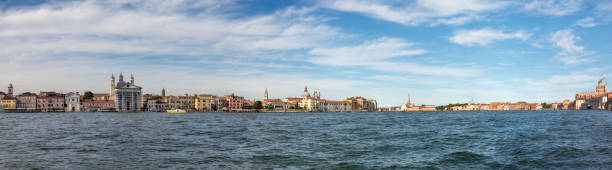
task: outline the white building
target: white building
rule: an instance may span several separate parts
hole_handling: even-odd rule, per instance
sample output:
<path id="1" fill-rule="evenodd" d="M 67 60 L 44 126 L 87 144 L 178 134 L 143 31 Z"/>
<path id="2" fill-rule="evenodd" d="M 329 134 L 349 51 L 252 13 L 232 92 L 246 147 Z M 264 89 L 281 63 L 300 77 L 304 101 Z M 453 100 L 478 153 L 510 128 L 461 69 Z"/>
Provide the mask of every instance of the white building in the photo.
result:
<path id="1" fill-rule="evenodd" d="M 317 110 L 318 99 L 317 99 L 310 97 L 303 97 L 301 101 L 298 104 L 298 106 L 302 108 L 306 111 L 313 111 L 311 112 L 317 111 L 316 108 Z"/>
<path id="2" fill-rule="evenodd" d="M 78 92 L 76 93 L 70 93 L 66 95 L 65 99 L 66 105 L 65 111 L 68 112 L 81 112 L 82 108 L 82 100 L 81 96 Z"/>
<path id="3" fill-rule="evenodd" d="M 121 75 L 120 73 L 119 80 L 115 85 L 114 76 L 111 77 L 111 99 L 114 100 L 116 110 L 120 112 L 131 112 L 140 111 L 141 96 L 142 96 L 141 92 L 142 88 L 134 84 L 134 78 L 132 74 L 130 78 L 130 82 L 124 82 L 122 73 Z"/>

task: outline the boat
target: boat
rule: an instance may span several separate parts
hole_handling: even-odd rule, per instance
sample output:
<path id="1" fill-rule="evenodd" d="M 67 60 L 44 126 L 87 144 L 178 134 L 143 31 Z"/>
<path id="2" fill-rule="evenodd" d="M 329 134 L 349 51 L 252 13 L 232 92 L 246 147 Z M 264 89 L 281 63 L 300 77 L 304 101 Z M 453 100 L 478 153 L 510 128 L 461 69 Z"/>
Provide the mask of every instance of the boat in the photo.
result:
<path id="1" fill-rule="evenodd" d="M 167 113 L 186 113 L 186 111 L 181 109 L 174 109 L 170 110 L 167 110 Z"/>

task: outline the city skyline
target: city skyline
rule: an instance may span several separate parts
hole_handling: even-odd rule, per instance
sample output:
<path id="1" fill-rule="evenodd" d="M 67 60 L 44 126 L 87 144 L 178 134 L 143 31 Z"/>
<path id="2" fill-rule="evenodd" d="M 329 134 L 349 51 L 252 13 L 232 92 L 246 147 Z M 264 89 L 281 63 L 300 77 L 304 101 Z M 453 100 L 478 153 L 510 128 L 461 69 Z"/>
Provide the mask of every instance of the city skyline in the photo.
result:
<path id="1" fill-rule="evenodd" d="M 380 106 L 397 106 L 404 103 L 409 94 L 416 105 L 425 104 L 442 105 L 450 103 L 465 103 L 473 99 L 476 104 L 497 101 L 557 102 L 573 98 L 577 92 L 593 90 L 593 81 L 612 76 L 611 62 L 610 25 L 612 18 L 612 1 L 489 1 L 471 0 L 456 4 L 450 3 L 458 1 L 370 1 L 354 0 L 332 1 L 138 1 L 33 1 L 0 1 L 0 45 L 4 46 L 0 55 L 1 87 L 7 87 L 10 82 L 15 86 L 15 93 L 47 91 L 68 92 L 74 91 L 104 93 L 108 91 L 107 80 L 111 72 L 136 75 L 136 84 L 143 86 L 142 93 L 159 94 L 164 87 L 168 95 L 199 94 L 212 94 L 221 95 L 235 93 L 250 99 L 262 99 L 264 90 L 268 89 L 271 99 L 298 96 L 304 86 L 320 91 L 322 97 L 337 100 L 356 95 L 376 99 Z"/>

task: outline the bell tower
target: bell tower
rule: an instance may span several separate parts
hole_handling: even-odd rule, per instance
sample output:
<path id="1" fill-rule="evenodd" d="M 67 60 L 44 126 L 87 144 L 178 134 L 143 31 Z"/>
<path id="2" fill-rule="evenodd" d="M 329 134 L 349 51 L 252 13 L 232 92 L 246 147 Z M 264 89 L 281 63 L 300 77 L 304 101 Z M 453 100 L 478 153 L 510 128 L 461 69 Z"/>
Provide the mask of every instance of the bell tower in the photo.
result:
<path id="1" fill-rule="evenodd" d="M 11 82 L 8 87 L 8 94 L 7 95 L 11 97 L 13 97 L 13 92 L 14 94 L 13 90 L 13 86 Z"/>
<path id="2" fill-rule="evenodd" d="M 115 87 L 116 83 L 115 85 L 115 79 L 114 74 L 112 74 L 110 80 L 111 82 L 109 90 L 109 97 L 113 96 L 113 91 Z"/>
<path id="3" fill-rule="evenodd" d="M 268 91 L 266 87 L 264 94 L 264 100 L 268 100 Z"/>
<path id="4" fill-rule="evenodd" d="M 134 85 L 134 77 L 132 73 L 130 76 L 130 84 Z"/>

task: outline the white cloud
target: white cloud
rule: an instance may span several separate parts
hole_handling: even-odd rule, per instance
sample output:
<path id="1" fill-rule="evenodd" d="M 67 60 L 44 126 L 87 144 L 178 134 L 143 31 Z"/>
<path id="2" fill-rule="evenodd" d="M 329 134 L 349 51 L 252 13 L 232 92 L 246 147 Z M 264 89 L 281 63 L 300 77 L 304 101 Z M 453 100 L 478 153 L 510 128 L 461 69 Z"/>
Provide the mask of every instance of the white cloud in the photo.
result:
<path id="1" fill-rule="evenodd" d="M 414 44 L 401 39 L 384 37 L 371 41 L 367 41 L 359 45 L 353 46 L 348 46 L 332 48 L 315 48 L 308 53 L 315 56 L 311 61 L 313 63 L 322 65 L 341 66 L 364 66 L 373 69 L 383 71 L 401 73 L 408 73 L 429 75 L 469 76 L 477 73 L 477 70 L 468 68 L 453 68 L 441 66 L 428 66 L 407 62 L 391 61 L 395 58 L 423 54 L 427 51 L 420 49 L 410 49 Z"/>
<path id="2" fill-rule="evenodd" d="M 578 20 L 574 25 L 580 26 L 583 27 L 594 27 L 600 24 L 594 21 L 596 20 L 592 17 L 585 17 L 585 18 Z"/>
<path id="3" fill-rule="evenodd" d="M 333 57 L 317 58 L 314 63 L 329 65 L 369 65 L 371 61 L 379 61 L 395 57 L 424 54 L 427 51 L 420 49 L 406 49 L 414 45 L 414 44 L 400 39 L 383 37 L 373 41 L 367 41 L 362 44 L 355 46 L 332 48 L 316 48 L 310 51 L 309 54 L 323 56 L 331 56 Z"/>
<path id="4" fill-rule="evenodd" d="M 485 46 L 494 41 L 510 39 L 514 39 L 527 40 L 531 35 L 526 33 L 523 31 L 519 31 L 511 33 L 504 32 L 501 30 L 497 30 L 489 28 L 482 28 L 484 29 L 472 30 L 462 30 L 456 31 L 452 37 L 448 39 L 455 43 L 466 46 L 474 46 L 476 45 Z"/>
<path id="5" fill-rule="evenodd" d="M 524 6 L 525 10 L 536 11 L 543 14 L 559 16 L 568 15 L 578 11 L 582 8 L 583 2 L 582 0 L 534 0 L 529 3 L 525 4 Z"/>
<path id="6" fill-rule="evenodd" d="M 463 24 L 476 19 L 481 19 L 480 14 L 483 12 L 501 9 L 509 5 L 507 2 L 480 0 L 451 1 L 445 0 L 419 0 L 414 3 L 398 2 L 388 3 L 380 1 L 358 0 L 341 0 L 339 1 L 320 1 L 320 5 L 326 8 L 342 11 L 360 13 L 375 18 L 410 26 L 415 26 L 427 23 L 431 25 L 446 24 Z"/>
<path id="7" fill-rule="evenodd" d="M 604 22 L 607 23 L 611 21 L 612 21 L 612 1 L 597 1 L 596 5 L 596 9 L 594 10 L 594 14 Z"/>
<path id="8" fill-rule="evenodd" d="M 564 63 L 573 65 L 591 61 L 593 60 L 583 57 L 588 56 L 594 54 L 591 52 L 585 51 L 584 46 L 576 45 L 576 41 L 582 40 L 579 36 L 574 35 L 572 30 L 568 29 L 560 30 L 553 33 L 552 32 L 550 40 L 554 46 L 562 49 L 557 55 L 560 61 Z"/>
<path id="9" fill-rule="evenodd" d="M 0 44 L 12 44 L 4 49 L 5 55 L 23 54 L 30 53 L 46 54 L 52 51 L 56 53 L 83 52 L 97 52 L 104 51 L 110 53 L 139 52 L 157 54 L 162 51 L 171 54 L 184 54 L 186 48 L 196 55 L 202 52 L 209 53 L 215 51 L 222 54 L 234 51 L 288 50 L 310 48 L 316 45 L 329 43 L 330 37 L 342 37 L 339 29 L 325 25 L 320 18 L 308 14 L 311 9 L 290 7 L 268 15 L 259 15 L 244 17 L 237 17 L 215 11 L 229 2 L 175 0 L 177 1 L 97 1 L 53 3 L 29 8 L 9 9 L 0 13 Z M 197 13 L 190 13 L 185 11 L 194 8 L 202 9 Z M 26 48 L 35 45 L 47 48 Z M 120 50 L 109 50 L 109 48 L 117 48 Z M 131 4 L 129 8 L 124 6 Z M 87 46 L 82 48 L 77 46 Z"/>
<path id="10" fill-rule="evenodd" d="M 546 78 L 537 79 L 529 78 L 519 78 L 514 81 L 524 83 L 520 90 L 525 90 L 526 92 L 533 93 L 534 97 L 538 96 L 548 98 L 547 101 L 554 101 L 558 102 L 567 99 L 572 99 L 576 92 L 595 91 L 595 86 L 598 80 L 602 77 L 608 77 L 612 74 L 607 74 L 598 69 L 587 69 L 582 71 L 575 71 L 565 74 L 555 74 L 550 76 Z"/>

